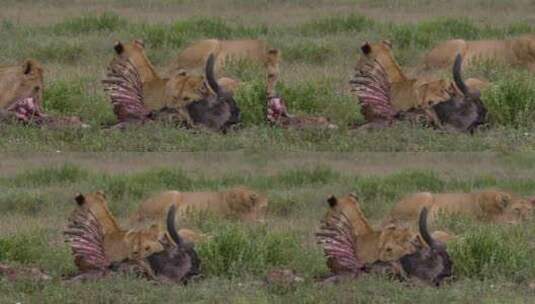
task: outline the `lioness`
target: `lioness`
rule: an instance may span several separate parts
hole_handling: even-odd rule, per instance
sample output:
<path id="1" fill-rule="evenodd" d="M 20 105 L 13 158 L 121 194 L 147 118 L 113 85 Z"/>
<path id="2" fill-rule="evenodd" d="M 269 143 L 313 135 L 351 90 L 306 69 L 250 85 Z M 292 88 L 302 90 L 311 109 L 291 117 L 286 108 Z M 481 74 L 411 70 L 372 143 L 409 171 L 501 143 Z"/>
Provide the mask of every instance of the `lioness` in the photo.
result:
<path id="1" fill-rule="evenodd" d="M 174 206 L 168 211 L 166 226 L 168 237 L 162 238 L 159 243 L 160 251 L 136 255 L 117 261 L 111 255 L 105 240 L 110 236 L 103 233 L 104 227 L 93 211 L 101 210 L 99 214 L 110 214 L 99 208 L 104 205 L 100 202 L 94 202 L 85 207 L 85 202 L 71 213 L 65 232 L 66 241 L 70 243 L 73 256 L 79 272 L 68 280 L 73 281 L 79 281 L 92 280 L 103 277 L 116 272 L 140 275 L 147 278 L 165 282 L 178 283 L 185 283 L 193 276 L 199 274 L 200 261 L 192 245 L 183 241 L 176 231 L 175 224 L 176 210 Z M 126 238 L 132 236 L 138 241 L 151 236 L 153 231 L 149 230 L 139 233 L 127 234 Z M 135 246 L 142 245 L 141 250 L 146 250 L 146 244 L 135 242 Z M 86 200 L 79 195 L 77 201 Z"/>
<path id="2" fill-rule="evenodd" d="M 400 226 L 395 224 L 389 225 L 379 230 L 373 229 L 364 215 L 360 208 L 357 196 L 352 193 L 340 198 L 331 195 L 327 200 L 329 207 L 324 217 L 324 221 L 339 214 L 343 214 L 348 220 L 352 228 L 352 233 L 358 245 L 356 254 L 361 258 L 364 263 L 373 263 L 379 261 L 387 262 L 399 259 L 400 257 L 414 252 L 417 246 L 423 244 L 417 233 L 413 233 L 409 228 Z"/>
<path id="3" fill-rule="evenodd" d="M 43 88 L 43 77 L 44 71 L 41 65 L 36 61 L 31 59 L 27 59 L 22 64 L 14 66 L 0 66 L 0 109 L 5 109 L 9 107 L 13 101 L 21 97 L 35 97 L 38 104 L 41 104 Z"/>
<path id="4" fill-rule="evenodd" d="M 267 51 L 269 48 L 268 44 L 262 40 L 229 40 L 205 39 L 194 43 L 187 47 L 179 53 L 173 66 L 176 69 L 182 69 L 191 70 L 200 69 L 204 66 L 207 59 L 210 54 L 214 54 L 216 58 L 216 71 L 224 65 L 225 61 L 231 60 L 248 59 L 261 63 L 265 62 Z"/>
<path id="5" fill-rule="evenodd" d="M 468 66 L 478 61 L 491 60 L 501 63 L 510 65 L 526 67 L 532 71 L 535 71 L 535 35 L 530 34 L 503 40 L 490 40 L 468 41 L 461 39 L 454 39 L 443 42 L 434 47 L 430 52 L 425 55 L 424 62 L 426 68 L 442 68 L 451 66 L 456 54 L 461 54 L 465 60 L 465 66 Z"/>
<path id="6" fill-rule="evenodd" d="M 366 242 L 358 236 L 354 235 L 355 228 L 352 222 L 344 212 L 330 212 L 321 222 L 321 226 L 316 235 L 317 241 L 322 247 L 327 260 L 327 265 L 332 273 L 323 282 L 334 282 L 344 278 L 355 278 L 365 273 L 387 274 L 388 276 L 400 279 L 410 279 L 414 278 L 438 287 L 444 279 L 452 275 L 452 262 L 444 244 L 434 239 L 427 230 L 427 209 L 424 207 L 420 215 L 419 228 L 421 239 L 411 251 L 396 257 L 390 256 L 390 260 L 376 260 L 371 263 L 364 258 L 361 249 Z M 362 230 L 362 226 L 357 230 Z"/>
<path id="7" fill-rule="evenodd" d="M 134 40 L 130 43 L 125 43 L 117 42 L 114 47 L 116 54 L 119 58 L 130 60 L 136 69 L 142 84 L 144 105 L 150 110 L 158 110 L 165 107 L 180 107 L 192 101 L 200 99 L 208 93 L 204 84 L 203 77 L 191 75 L 185 71 L 177 71 L 168 78 L 161 78 L 145 53 L 145 47 L 143 41 L 139 40 Z"/>
<path id="8" fill-rule="evenodd" d="M 415 222 L 420 211 L 424 207 L 429 208 L 431 221 L 435 221 L 440 214 L 461 214 L 469 216 L 479 220 L 500 223 L 517 223 L 528 218 L 531 214 L 533 207 L 532 203 L 517 197 L 508 192 L 497 190 L 485 190 L 468 193 L 436 193 L 424 192 L 412 194 L 400 200 L 390 212 L 389 219 L 396 221 L 411 222 Z"/>
<path id="9" fill-rule="evenodd" d="M 125 43 L 117 42 L 114 47 L 117 56 L 124 59 L 129 59 L 138 71 L 143 86 L 144 102 L 149 109 L 154 110 L 158 110 L 164 107 L 178 108 L 205 97 L 211 93 L 205 82 L 204 74 L 193 74 L 185 69 L 174 69 L 170 72 L 168 77 L 161 77 L 147 57 L 145 53 L 145 46 L 142 40 L 136 39 L 129 43 Z M 226 92 L 234 92 L 238 85 L 237 81 L 226 77 L 218 79 L 219 84 Z"/>
<path id="10" fill-rule="evenodd" d="M 163 250 L 163 246 L 161 245 L 160 241 L 164 236 L 158 227 L 154 226 L 148 229 L 130 230 L 125 230 L 120 227 L 116 219 L 111 213 L 108 208 L 108 203 L 106 197 L 102 191 L 85 194 L 77 194 L 74 200 L 78 203 L 78 208 L 89 209 L 93 214 L 102 227 L 104 252 L 111 262 L 120 262 L 126 259 L 142 259 L 152 254 Z"/>
<path id="11" fill-rule="evenodd" d="M 374 44 L 366 43 L 361 47 L 362 55 L 355 68 L 356 72 L 351 81 L 352 87 L 352 92 L 355 92 L 361 105 L 361 110 L 367 122 L 366 127 L 375 126 L 389 126 L 397 119 L 407 119 L 411 121 L 419 122 L 422 118 L 429 125 L 442 129 L 464 132 L 471 132 L 485 121 L 486 110 L 480 98 L 479 92 L 469 88 L 461 76 L 461 69 L 462 57 L 458 55 L 452 69 L 454 83 L 442 79 L 410 78 L 405 75 L 393 57 L 389 40 Z"/>
<path id="12" fill-rule="evenodd" d="M 238 218 L 242 220 L 263 220 L 268 204 L 268 199 L 264 196 L 246 187 L 236 187 L 229 190 L 216 192 L 190 192 L 166 191 L 155 195 L 142 202 L 138 209 L 131 218 L 133 222 L 141 222 L 147 220 L 155 220 L 161 222 L 165 217 L 166 212 L 170 205 L 175 205 L 177 208 L 177 216 L 182 217 L 186 216 L 191 211 L 209 212 L 215 215 L 225 217 Z"/>
<path id="13" fill-rule="evenodd" d="M 225 132 L 232 126 L 240 122 L 240 110 L 235 101 L 232 94 L 220 87 L 215 78 L 214 71 L 215 57 L 210 55 L 206 63 L 205 71 L 207 84 L 214 94 L 207 94 L 199 99 L 191 100 L 187 99 L 187 102 L 178 104 L 164 101 L 157 103 L 159 108 L 151 110 L 146 104 L 144 88 L 139 71 L 129 58 L 116 57 L 109 65 L 107 76 L 103 81 L 105 91 L 108 95 L 114 111 L 119 121 L 115 127 L 121 127 L 129 123 L 143 123 L 147 121 L 162 120 L 182 126 L 206 128 L 210 130 Z M 181 77 L 180 73 L 177 77 Z"/>

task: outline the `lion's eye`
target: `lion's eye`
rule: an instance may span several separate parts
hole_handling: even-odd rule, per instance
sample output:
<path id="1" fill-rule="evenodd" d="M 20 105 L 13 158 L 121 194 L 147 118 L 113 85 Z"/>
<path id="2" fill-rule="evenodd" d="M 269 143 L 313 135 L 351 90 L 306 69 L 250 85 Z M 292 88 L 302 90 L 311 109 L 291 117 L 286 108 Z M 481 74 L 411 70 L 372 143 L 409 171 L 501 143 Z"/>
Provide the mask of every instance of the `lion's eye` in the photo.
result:
<path id="1" fill-rule="evenodd" d="M 188 97 L 184 97 L 184 101 L 188 101 L 191 99 Z"/>
<path id="2" fill-rule="evenodd" d="M 150 246 L 146 246 L 145 249 L 147 251 L 148 251 L 152 248 Z"/>

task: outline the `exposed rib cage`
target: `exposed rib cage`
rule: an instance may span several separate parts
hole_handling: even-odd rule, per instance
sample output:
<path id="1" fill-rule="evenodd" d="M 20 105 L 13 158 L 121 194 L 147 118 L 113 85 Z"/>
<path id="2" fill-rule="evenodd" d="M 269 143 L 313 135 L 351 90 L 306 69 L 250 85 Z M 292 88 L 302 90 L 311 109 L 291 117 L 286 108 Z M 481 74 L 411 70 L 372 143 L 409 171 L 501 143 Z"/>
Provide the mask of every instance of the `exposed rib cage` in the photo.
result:
<path id="1" fill-rule="evenodd" d="M 83 271 L 91 269 L 100 270 L 106 269 L 111 263 L 104 251 L 103 242 L 103 234 L 102 227 L 94 215 L 89 209 L 81 208 L 76 208 L 71 215 L 67 226 L 64 232 L 66 238 L 66 242 L 70 243 L 72 253 L 75 259 L 75 263 L 80 270 Z"/>
<path id="2" fill-rule="evenodd" d="M 357 275 L 363 272 L 364 264 L 361 260 L 355 253 L 357 244 L 352 232 L 352 225 L 344 214 L 337 215 L 333 215 L 326 219 L 322 220 L 320 228 L 316 235 L 317 243 L 323 248 L 324 254 L 327 258 L 327 263 L 331 271 L 336 274 L 345 273 L 351 273 Z"/>
<path id="3" fill-rule="evenodd" d="M 109 96 L 115 114 L 120 122 L 135 120 L 145 121 L 150 113 L 143 103 L 143 85 L 139 74 L 136 68 L 129 59 L 124 59 L 117 57 L 109 64 L 106 79 L 102 81 L 104 86 L 104 90 Z"/>
<path id="4" fill-rule="evenodd" d="M 362 108 L 362 112 L 368 122 L 379 119 L 393 120 L 395 115 L 397 114 L 391 103 L 391 85 L 388 79 L 388 76 L 382 65 L 377 60 L 362 59 L 356 68 L 356 73 L 350 81 L 351 87 L 352 85 L 351 91 L 357 95 Z"/>
<path id="5" fill-rule="evenodd" d="M 33 121 L 37 122 L 41 122 L 42 118 L 46 116 L 43 112 L 41 108 L 40 104 L 37 98 L 33 97 L 22 97 L 14 101 L 6 110 L 13 113 L 15 117 L 19 120 L 23 122 L 29 122 Z"/>

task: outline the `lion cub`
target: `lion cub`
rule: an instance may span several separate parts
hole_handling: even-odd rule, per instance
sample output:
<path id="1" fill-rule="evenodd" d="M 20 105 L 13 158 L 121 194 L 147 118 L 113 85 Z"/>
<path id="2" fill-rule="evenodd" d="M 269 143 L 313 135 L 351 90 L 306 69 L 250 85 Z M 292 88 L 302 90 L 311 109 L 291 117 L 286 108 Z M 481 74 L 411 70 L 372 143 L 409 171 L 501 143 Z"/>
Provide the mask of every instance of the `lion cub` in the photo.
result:
<path id="1" fill-rule="evenodd" d="M 214 192 L 190 192 L 166 191 L 155 195 L 143 202 L 135 213 L 132 218 L 132 222 L 142 222 L 146 220 L 156 220 L 161 223 L 165 218 L 166 212 L 171 205 L 177 206 L 177 217 L 184 217 L 190 212 L 208 212 L 218 216 L 229 218 L 236 218 L 248 221 L 262 221 L 266 212 L 268 201 L 266 197 L 246 187 L 236 187 L 229 190 Z"/>
<path id="2" fill-rule="evenodd" d="M 530 217 L 533 209 L 533 203 L 515 196 L 510 193 L 498 190 L 485 190 L 468 193 L 436 193 L 424 192 L 412 194 L 404 198 L 397 203 L 391 211 L 389 218 L 394 221 L 416 222 L 420 211 L 423 207 L 427 207 L 430 212 L 430 220 L 435 221 L 440 213 L 449 214 L 461 214 L 469 216 L 479 220 L 500 223 L 518 223 Z"/>
<path id="3" fill-rule="evenodd" d="M 137 260 L 142 259 L 154 253 L 164 250 L 160 242 L 161 238 L 164 237 L 164 232 L 160 231 L 159 227 L 155 225 L 147 229 L 125 230 L 120 227 L 116 219 L 111 213 L 108 208 L 108 203 L 106 197 L 102 191 L 85 194 L 77 194 L 75 198 L 79 208 L 85 208 L 91 211 L 99 222 L 102 228 L 104 237 L 103 243 L 104 251 L 111 262 L 120 262 L 126 259 L 132 259 Z"/>

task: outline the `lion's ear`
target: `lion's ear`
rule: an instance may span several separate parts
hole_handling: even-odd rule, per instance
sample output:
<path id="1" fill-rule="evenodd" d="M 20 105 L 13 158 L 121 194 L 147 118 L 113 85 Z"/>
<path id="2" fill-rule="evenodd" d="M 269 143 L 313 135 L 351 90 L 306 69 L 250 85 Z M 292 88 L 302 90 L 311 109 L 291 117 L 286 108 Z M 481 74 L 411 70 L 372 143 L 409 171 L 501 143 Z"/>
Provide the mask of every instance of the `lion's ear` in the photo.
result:
<path id="1" fill-rule="evenodd" d="M 366 55 L 370 54 L 372 50 L 371 49 L 371 45 L 367 42 L 365 42 L 361 47 L 361 51 Z"/>
<path id="2" fill-rule="evenodd" d="M 348 195 L 350 196 L 354 198 L 354 199 L 358 201 L 359 199 L 356 193 L 354 192 L 352 192 Z"/>
<path id="3" fill-rule="evenodd" d="M 145 45 L 143 40 L 139 39 L 135 39 L 134 42 L 134 43 L 143 48 L 145 48 Z"/>
<path id="4" fill-rule="evenodd" d="M 268 49 L 268 54 L 273 55 L 277 55 L 279 54 L 279 50 L 274 48 L 269 50 Z"/>
<path id="5" fill-rule="evenodd" d="M 257 202 L 258 198 L 258 194 L 256 193 L 251 193 L 249 197 L 250 197 L 250 201 L 254 204 Z"/>
<path id="6" fill-rule="evenodd" d="M 100 190 L 96 192 L 97 194 L 105 199 L 107 198 L 106 195 L 103 190 Z"/>
<path id="7" fill-rule="evenodd" d="M 391 49 L 392 49 L 392 42 L 389 40 L 383 40 L 382 42 L 386 45 Z"/>
<path id="8" fill-rule="evenodd" d="M 330 195 L 332 196 L 328 197 L 327 201 L 330 207 L 332 208 L 336 206 L 337 204 L 337 199 L 334 195 Z"/>
<path id="9" fill-rule="evenodd" d="M 508 195 L 507 194 L 503 195 L 498 194 L 496 198 L 497 202 L 498 200 L 499 208 L 503 210 L 503 209 L 507 208 L 511 200 L 511 197 Z"/>
<path id="10" fill-rule="evenodd" d="M 82 206 L 85 202 L 85 198 L 83 194 L 79 193 L 77 193 L 75 197 L 75 200 L 79 206 Z"/>
<path id="11" fill-rule="evenodd" d="M 23 73 L 26 75 L 30 74 L 32 71 L 34 67 L 32 60 L 27 59 L 23 64 Z"/>
<path id="12" fill-rule="evenodd" d="M 114 49 L 117 54 L 120 55 L 124 52 L 124 45 L 119 41 L 117 41 L 114 46 Z"/>

